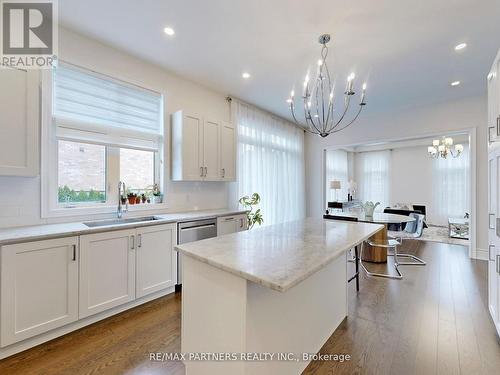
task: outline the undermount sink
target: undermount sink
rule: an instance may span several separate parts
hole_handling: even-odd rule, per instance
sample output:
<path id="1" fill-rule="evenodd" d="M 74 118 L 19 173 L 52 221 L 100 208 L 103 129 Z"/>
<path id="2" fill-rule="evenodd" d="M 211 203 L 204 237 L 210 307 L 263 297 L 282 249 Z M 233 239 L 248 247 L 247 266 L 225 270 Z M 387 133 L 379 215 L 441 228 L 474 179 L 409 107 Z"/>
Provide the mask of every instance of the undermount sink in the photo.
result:
<path id="1" fill-rule="evenodd" d="M 136 223 L 151 221 L 159 220 L 161 219 L 155 216 L 149 216 L 145 217 L 132 218 L 120 219 L 115 219 L 103 220 L 86 222 L 82 223 L 88 227 L 96 227 L 116 225 L 120 225 Z"/>

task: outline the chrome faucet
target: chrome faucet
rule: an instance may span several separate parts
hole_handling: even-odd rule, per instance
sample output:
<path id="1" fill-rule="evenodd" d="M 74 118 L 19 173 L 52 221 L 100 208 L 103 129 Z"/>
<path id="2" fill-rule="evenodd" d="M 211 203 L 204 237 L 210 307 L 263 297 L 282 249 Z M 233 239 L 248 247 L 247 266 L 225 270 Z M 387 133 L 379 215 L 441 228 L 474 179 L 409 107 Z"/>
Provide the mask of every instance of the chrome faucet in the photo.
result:
<path id="1" fill-rule="evenodd" d="M 123 193 L 126 194 L 126 187 L 124 182 L 119 181 L 118 188 L 118 203 L 117 216 L 120 220 L 121 217 L 122 219 L 123 213 L 128 211 L 128 201 L 126 201 L 126 205 L 125 210 L 122 206 L 122 197 L 121 193 L 122 187 L 123 185 Z"/>

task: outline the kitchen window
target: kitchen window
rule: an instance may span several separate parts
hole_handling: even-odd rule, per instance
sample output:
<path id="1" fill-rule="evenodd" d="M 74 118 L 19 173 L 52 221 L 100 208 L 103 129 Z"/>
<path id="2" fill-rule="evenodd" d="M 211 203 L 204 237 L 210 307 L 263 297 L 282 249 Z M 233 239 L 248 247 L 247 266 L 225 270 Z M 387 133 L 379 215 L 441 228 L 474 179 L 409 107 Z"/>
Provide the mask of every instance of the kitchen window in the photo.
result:
<path id="1" fill-rule="evenodd" d="M 49 76 L 45 77 L 43 87 L 44 98 L 52 98 L 51 103 L 43 102 L 45 112 L 43 130 L 42 167 L 45 171 L 42 175 L 42 193 L 45 198 L 42 204 L 42 215 L 47 216 L 65 216 L 71 214 L 104 213 L 114 211 L 118 202 L 118 181 L 125 182 L 128 193 L 150 198 L 155 184 L 162 186 L 163 144 L 164 137 L 163 124 L 163 95 L 159 93 L 66 63 L 60 63 Z M 132 209 L 159 207 L 152 204 L 148 206 L 142 204 Z"/>

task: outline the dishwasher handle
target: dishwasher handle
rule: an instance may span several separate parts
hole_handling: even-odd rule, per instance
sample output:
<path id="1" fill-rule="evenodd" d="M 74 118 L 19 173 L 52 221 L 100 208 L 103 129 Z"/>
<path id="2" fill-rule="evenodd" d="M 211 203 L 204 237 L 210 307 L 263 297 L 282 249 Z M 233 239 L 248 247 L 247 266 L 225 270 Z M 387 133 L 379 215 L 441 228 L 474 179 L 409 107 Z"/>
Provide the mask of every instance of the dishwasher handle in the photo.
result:
<path id="1" fill-rule="evenodd" d="M 205 225 L 195 226 L 183 228 L 180 229 L 181 233 L 183 231 L 197 230 L 207 228 L 211 228 L 216 226 L 216 224 L 207 224 Z"/>

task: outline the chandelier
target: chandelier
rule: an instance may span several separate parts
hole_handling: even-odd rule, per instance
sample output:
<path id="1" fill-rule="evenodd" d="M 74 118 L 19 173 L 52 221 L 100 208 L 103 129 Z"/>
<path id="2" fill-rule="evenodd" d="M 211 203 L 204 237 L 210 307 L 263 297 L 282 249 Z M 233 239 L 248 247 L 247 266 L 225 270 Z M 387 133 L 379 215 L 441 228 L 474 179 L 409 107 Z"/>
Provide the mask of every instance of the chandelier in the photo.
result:
<path id="1" fill-rule="evenodd" d="M 455 158 L 460 156 L 464 149 L 463 144 L 456 144 L 452 149 L 453 143 L 453 139 L 450 137 L 443 137 L 442 140 L 433 140 L 433 145 L 428 147 L 428 153 L 430 157 L 436 159 L 440 157 L 446 159 L 450 156 Z"/>
<path id="2" fill-rule="evenodd" d="M 351 99 L 355 94 L 353 89 L 355 76 L 353 72 L 347 77 L 347 81 L 344 93 L 344 107 L 339 115 L 333 116 L 336 109 L 334 106 L 335 82 L 332 82 L 326 61 L 328 50 L 327 44 L 330 40 L 330 34 L 324 34 L 319 37 L 319 42 L 322 46 L 321 57 L 318 61 L 317 75 L 314 80 L 310 80 L 309 74 L 306 75 L 303 86 L 303 91 L 301 96 L 303 103 L 304 120 L 307 126 L 306 131 L 325 137 L 332 133 L 340 131 L 346 128 L 350 125 L 357 119 L 366 103 L 365 100 L 366 82 L 362 86 L 362 90 L 359 103 L 359 108 L 354 116 L 350 121 L 346 121 L 346 117 L 351 103 Z M 295 108 L 295 91 L 292 89 L 290 98 L 287 100 L 293 119 L 301 127 L 301 123 L 297 120 Z"/>

